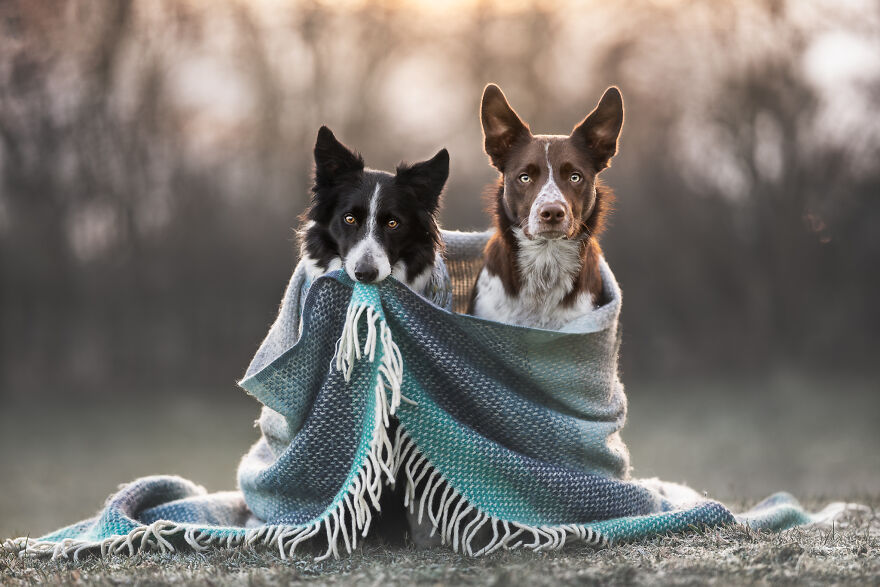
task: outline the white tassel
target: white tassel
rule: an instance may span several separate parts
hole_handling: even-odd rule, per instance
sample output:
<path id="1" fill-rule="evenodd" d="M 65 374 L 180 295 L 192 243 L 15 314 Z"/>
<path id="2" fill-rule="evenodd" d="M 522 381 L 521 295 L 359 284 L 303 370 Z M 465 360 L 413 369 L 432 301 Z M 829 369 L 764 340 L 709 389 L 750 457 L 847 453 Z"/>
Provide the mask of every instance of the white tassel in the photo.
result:
<path id="1" fill-rule="evenodd" d="M 493 536 L 491 540 L 480 550 L 474 555 L 478 557 L 488 552 L 491 552 L 496 543 L 499 543 L 499 535 L 497 525 L 497 521 L 494 517 L 490 519 L 493 532 Z"/>
<path id="2" fill-rule="evenodd" d="M 452 543 L 454 551 L 457 553 L 459 548 L 459 529 L 464 518 L 475 509 L 472 505 L 467 505 L 467 507 L 459 514 L 454 517 L 454 521 L 452 523 Z M 463 544 L 464 538 L 464 530 L 462 530 L 461 537 Z M 463 498 L 460 502 L 461 504 L 467 503 Z M 464 552 L 464 548 L 462 543 L 462 552 Z"/>
<path id="3" fill-rule="evenodd" d="M 335 359 L 335 368 L 342 373 L 345 381 L 350 382 L 355 362 L 364 357 L 371 363 L 375 361 L 377 346 L 381 345 L 381 359 L 378 369 L 380 377 L 376 387 L 384 393 L 386 387 L 391 391 L 390 405 L 386 403 L 382 410 L 384 423 L 388 427 L 388 414 L 394 415 L 402 401 L 415 405 L 416 403 L 402 395 L 401 389 L 403 381 L 403 364 L 402 355 L 398 346 L 394 341 L 390 329 L 379 313 L 367 304 L 349 305 L 341 335 L 336 344 Z M 360 318 L 365 315 L 367 331 L 363 346 L 358 342 L 358 327 Z"/>
<path id="4" fill-rule="evenodd" d="M 443 498 L 441 498 L 441 504 L 438 510 L 438 516 L 434 515 L 433 505 L 434 499 L 434 495 L 437 490 L 443 483 L 437 483 L 428 498 L 428 517 L 433 527 L 431 534 L 432 537 L 439 524 L 438 517 L 442 510 Z M 447 484 L 443 494 L 444 496 L 449 491 L 449 487 Z M 441 476 L 441 480 L 445 482 L 445 479 Z"/>
<path id="5" fill-rule="evenodd" d="M 430 491 L 433 492 L 435 479 L 439 476 L 439 470 L 432 468 L 432 471 L 427 481 L 420 500 L 418 516 L 417 520 L 420 525 L 422 522 L 425 503 Z"/>
<path id="6" fill-rule="evenodd" d="M 361 358 L 361 350 L 358 343 L 357 336 L 357 328 L 358 322 L 366 307 L 364 304 L 359 306 L 349 306 L 341 335 L 336 346 L 336 359 L 335 364 L 337 370 L 343 373 L 344 379 L 347 383 L 350 379 L 355 361 Z"/>
<path id="7" fill-rule="evenodd" d="M 470 556 L 482 556 L 500 549 L 528 548 L 534 550 L 556 550 L 563 547 L 569 539 L 582 540 L 593 546 L 606 545 L 608 540 L 593 530 L 581 525 L 535 526 L 502 520 L 489 515 L 472 504 L 441 475 L 423 452 L 419 451 L 409 434 L 400 428 L 395 438 L 393 471 L 398 472 L 402 466 L 407 481 L 404 493 L 405 504 L 413 513 L 416 501 L 419 503 L 417 521 L 421 525 L 426 511 L 431 525 L 431 536 L 439 532 L 442 543 L 451 545 L 456 553 L 460 550 Z M 482 548 L 474 552 L 472 544 L 478 533 L 488 523 L 492 527 L 492 538 Z M 531 534 L 531 542 L 512 542 L 525 533 Z M 439 501 L 434 499 L 441 487 Z"/>
<path id="8" fill-rule="evenodd" d="M 488 514 L 480 513 L 474 519 L 464 530 L 462 539 L 464 544 L 463 547 L 463 551 L 469 556 L 473 556 L 473 552 L 471 546 L 472 541 L 480 529 L 489 519 Z"/>

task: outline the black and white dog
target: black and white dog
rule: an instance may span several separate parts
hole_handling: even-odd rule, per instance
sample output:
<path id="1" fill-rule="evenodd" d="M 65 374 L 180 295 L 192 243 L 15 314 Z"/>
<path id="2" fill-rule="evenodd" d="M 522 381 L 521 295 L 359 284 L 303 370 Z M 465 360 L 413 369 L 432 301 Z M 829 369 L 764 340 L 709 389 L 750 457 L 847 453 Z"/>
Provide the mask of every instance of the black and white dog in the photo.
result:
<path id="1" fill-rule="evenodd" d="M 481 108 L 485 152 L 501 175 L 490 206 L 497 230 L 485 248 L 485 263 L 473 290 L 469 313 L 494 320 L 532 327 L 558 329 L 600 304 L 603 287 L 599 264 L 602 253 L 597 240 L 613 199 L 612 191 L 599 181 L 598 174 L 609 165 L 617 150 L 617 143 L 624 116 L 622 99 L 617 87 L 608 88 L 595 109 L 567 135 L 534 135 L 509 105 L 500 88 L 490 83 L 484 91 Z"/>
<path id="2" fill-rule="evenodd" d="M 340 143 L 326 126 L 322 126 L 318 133 L 314 151 L 315 163 L 315 179 L 310 206 L 303 215 L 301 258 L 307 269 L 307 276 L 311 280 L 329 271 L 343 268 L 352 280 L 370 283 L 379 282 L 391 275 L 422 295 L 431 282 L 435 268 L 440 262 L 440 234 L 436 219 L 440 195 L 448 175 L 449 154 L 444 148 L 429 160 L 410 165 L 401 163 L 394 174 L 365 168 L 363 158 Z"/>
<path id="3" fill-rule="evenodd" d="M 440 197 L 449 173 L 449 154 L 444 148 L 431 159 L 413 164 L 400 163 L 394 174 L 366 168 L 362 157 L 339 142 L 325 125 L 318 132 L 314 151 L 315 175 L 310 207 L 302 214 L 301 257 L 309 282 L 330 271 L 343 269 L 353 281 L 376 284 L 391 275 L 420 295 L 442 307 L 451 308 L 451 289 L 443 262 L 440 232 L 436 217 Z M 416 520 L 402 510 L 402 496 L 387 494 L 382 505 L 384 523 L 399 535 L 398 525 L 409 522 L 412 532 L 419 536 L 430 531 L 418 528 Z"/>

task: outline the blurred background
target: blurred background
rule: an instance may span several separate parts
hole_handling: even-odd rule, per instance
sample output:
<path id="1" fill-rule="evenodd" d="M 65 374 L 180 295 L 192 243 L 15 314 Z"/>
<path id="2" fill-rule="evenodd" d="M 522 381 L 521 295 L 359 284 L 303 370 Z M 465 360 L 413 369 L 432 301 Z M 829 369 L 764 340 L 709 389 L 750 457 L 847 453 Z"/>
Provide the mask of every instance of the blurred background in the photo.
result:
<path id="1" fill-rule="evenodd" d="M 314 136 L 322 123 L 379 169 L 427 157 L 444 145 L 452 155 L 441 221 L 447 229 L 484 229 L 489 222 L 481 192 L 496 177 L 482 151 L 478 106 L 483 85 L 495 81 L 536 133 L 566 133 L 590 111 L 608 84 L 621 87 L 627 112 L 618 156 L 603 177 L 618 193 L 617 209 L 602 243 L 624 291 L 622 369 L 630 400 L 630 421 L 625 432 L 637 474 L 687 481 L 717 497 L 747 501 L 779 488 L 812 497 L 854 498 L 880 490 L 880 164 L 880 5 L 871 0 L 602 1 L 472 0 L 428 1 L 189 0 L 0 2 L 0 535 L 36 534 L 91 514 L 117 484 L 147 473 L 178 473 L 218 490 L 232 488 L 237 460 L 255 438 L 256 402 L 234 386 L 272 320 L 297 256 L 293 229 L 308 200 Z"/>

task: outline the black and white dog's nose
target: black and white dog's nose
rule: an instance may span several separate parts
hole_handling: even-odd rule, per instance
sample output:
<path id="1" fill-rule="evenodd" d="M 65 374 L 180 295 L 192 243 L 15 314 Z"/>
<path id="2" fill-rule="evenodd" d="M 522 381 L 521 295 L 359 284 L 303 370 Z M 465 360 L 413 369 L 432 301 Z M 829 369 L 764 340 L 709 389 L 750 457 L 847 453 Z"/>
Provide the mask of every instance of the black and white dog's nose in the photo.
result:
<path id="1" fill-rule="evenodd" d="M 359 262 L 355 267 L 354 274 L 357 281 L 366 283 L 373 282 L 378 275 L 378 268 L 374 265 L 364 262 Z"/>

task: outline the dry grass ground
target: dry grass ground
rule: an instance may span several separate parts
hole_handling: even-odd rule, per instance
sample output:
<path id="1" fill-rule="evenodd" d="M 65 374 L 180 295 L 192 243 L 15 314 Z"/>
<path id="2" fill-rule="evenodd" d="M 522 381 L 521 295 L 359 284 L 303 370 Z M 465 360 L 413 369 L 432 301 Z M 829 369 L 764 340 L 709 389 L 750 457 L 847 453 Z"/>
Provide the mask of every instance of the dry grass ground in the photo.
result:
<path id="1" fill-rule="evenodd" d="M 274 552 L 247 550 L 217 551 L 206 554 L 140 555 L 130 558 L 90 559 L 82 562 L 20 559 L 11 554 L 0 558 L 0 571 L 8 585 L 47 583 L 113 585 L 134 583 L 145 584 L 257 585 L 317 584 L 400 585 L 586 585 L 627 584 L 644 585 L 667 584 L 839 584 L 872 585 L 880 583 L 880 536 L 868 533 L 867 521 L 843 530 L 819 529 L 795 530 L 774 534 L 751 532 L 742 528 L 727 528 L 683 536 L 663 537 L 649 541 L 597 550 L 573 545 L 561 552 L 543 553 L 512 552 L 473 560 L 443 550 L 419 551 L 371 546 L 343 559 L 316 563 L 306 555 L 284 561 Z"/>

